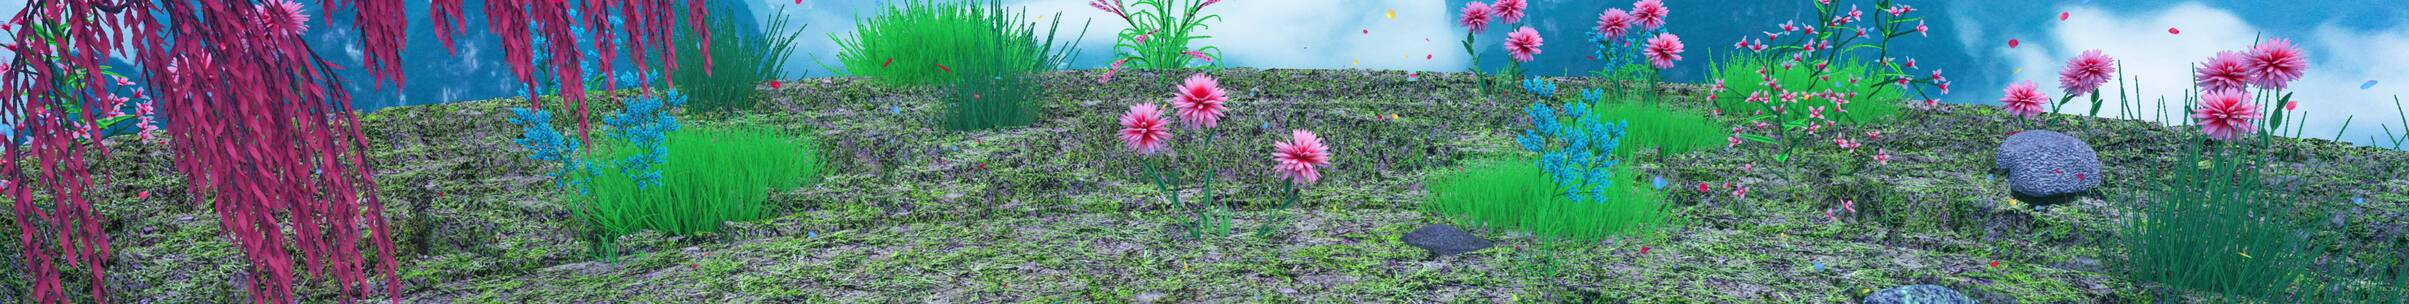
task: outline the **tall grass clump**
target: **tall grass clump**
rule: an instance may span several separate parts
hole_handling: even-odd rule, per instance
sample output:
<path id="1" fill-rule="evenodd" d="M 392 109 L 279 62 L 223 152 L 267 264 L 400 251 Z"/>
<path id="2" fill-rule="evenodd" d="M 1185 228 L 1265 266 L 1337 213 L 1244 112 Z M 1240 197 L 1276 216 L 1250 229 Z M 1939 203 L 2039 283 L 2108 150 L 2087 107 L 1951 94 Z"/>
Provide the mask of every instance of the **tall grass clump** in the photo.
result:
<path id="1" fill-rule="evenodd" d="M 1220 15 L 1202 12 L 1205 8 L 1221 0 L 1136 0 L 1127 2 L 1119 1 L 1090 0 L 1089 5 L 1121 19 L 1129 26 L 1117 33 L 1114 51 L 1117 58 L 1111 68 L 1116 71 L 1125 64 L 1144 69 L 1176 69 L 1191 68 L 1197 63 L 1216 66 L 1222 50 L 1215 46 L 1193 47 L 1197 40 L 1212 38 L 1200 32 L 1211 27 L 1206 23 L 1220 20 Z"/>
<path id="2" fill-rule="evenodd" d="M 1629 125 L 1625 135 L 1622 139 L 1622 147 L 1614 151 L 1614 157 L 1628 160 L 1635 151 L 1658 149 L 1661 155 L 1672 155 L 1717 148 L 1723 145 L 1732 134 L 1719 123 L 1703 113 L 1667 108 L 1631 100 L 1600 101 L 1602 98 L 1590 97 L 1600 93 L 1584 92 L 1584 99 L 1591 102 L 1592 116 L 1603 121 L 1626 121 Z"/>
<path id="3" fill-rule="evenodd" d="M 589 203 L 576 209 L 579 217 L 586 220 L 604 255 L 615 255 L 614 241 L 617 237 L 645 230 L 652 230 L 675 235 L 689 235 L 719 231 L 723 222 L 761 219 L 770 214 L 771 208 L 764 203 L 770 193 L 805 186 L 815 182 L 821 170 L 820 156 L 808 135 L 784 133 L 765 126 L 740 124 L 732 126 L 711 126 L 681 129 L 667 134 L 665 160 L 651 167 L 659 171 L 659 181 L 650 185 L 631 174 L 590 174 L 583 180 L 589 191 L 581 198 Z M 613 158 L 642 152 L 629 146 L 607 145 L 599 147 L 596 153 Z"/>
<path id="4" fill-rule="evenodd" d="M 1071 48 L 1056 48 L 1054 38 L 1060 20 L 1059 14 L 1043 39 L 1036 36 L 1035 25 L 1023 11 L 1009 11 L 998 0 L 985 3 L 966 2 L 910 1 L 888 6 L 881 15 L 858 23 L 852 37 L 830 35 L 840 47 L 838 58 L 847 73 L 869 77 L 883 83 L 900 86 L 946 85 L 984 75 L 956 74 L 964 70 L 983 71 L 997 76 L 1054 69 L 1070 56 Z"/>
<path id="5" fill-rule="evenodd" d="M 2268 190 L 2258 169 L 2267 163 L 2240 150 L 2191 140 L 2184 146 L 2177 163 L 2156 173 L 2165 176 L 2146 194 L 2137 218 L 2127 220 L 2121 231 L 2129 273 L 2140 280 L 2221 297 L 2272 300 L 2309 274 L 2305 270 L 2317 256 L 2303 227 L 2310 227 L 2294 219 L 2291 202 L 2300 198 L 2285 192 Z"/>
<path id="6" fill-rule="evenodd" d="M 704 55 L 677 56 L 678 68 L 672 74 L 679 90 L 691 96 L 688 110 L 700 113 L 711 113 L 749 109 L 756 103 L 757 85 L 784 78 L 782 68 L 794 51 L 793 42 L 800 37 L 800 29 L 788 29 L 788 18 L 783 14 L 773 14 L 758 32 L 750 31 L 736 18 L 747 18 L 745 14 L 722 3 L 713 8 L 716 12 L 710 18 L 709 61 L 707 65 Z M 681 54 L 700 54 L 704 52 L 696 43 L 675 44 Z M 678 27 L 678 41 L 698 41 L 691 27 Z"/>
<path id="7" fill-rule="evenodd" d="M 1613 236 L 1642 236 L 1666 226 L 1670 220 L 1661 195 L 1641 183 L 1632 182 L 1614 183 L 1604 192 L 1609 199 L 1601 202 L 1575 202 L 1553 188 L 1553 178 L 1532 159 L 1523 157 L 1493 157 L 1474 161 L 1460 169 L 1429 179 L 1430 201 L 1425 206 L 1429 211 L 1491 227 L 1515 229 L 1554 239 L 1581 241 L 1602 239 Z M 1611 171 L 1617 176 L 1633 176 L 1627 167 L 1617 167 Z"/>

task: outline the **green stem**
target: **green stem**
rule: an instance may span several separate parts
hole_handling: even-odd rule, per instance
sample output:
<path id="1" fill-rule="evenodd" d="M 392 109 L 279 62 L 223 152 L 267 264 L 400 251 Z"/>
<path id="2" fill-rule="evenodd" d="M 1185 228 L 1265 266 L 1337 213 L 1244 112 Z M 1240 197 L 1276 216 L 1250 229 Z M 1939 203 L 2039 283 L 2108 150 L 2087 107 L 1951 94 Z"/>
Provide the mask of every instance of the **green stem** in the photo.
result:
<path id="1" fill-rule="evenodd" d="M 1165 181 L 1164 175 L 1157 169 L 1153 160 L 1141 157 L 1144 168 L 1153 182 L 1166 196 L 1173 206 L 1180 206 L 1185 207 L 1185 205 L 1181 204 L 1177 193 L 1173 191 Z M 1192 229 L 1191 238 L 1196 237 L 1195 233 Z"/>

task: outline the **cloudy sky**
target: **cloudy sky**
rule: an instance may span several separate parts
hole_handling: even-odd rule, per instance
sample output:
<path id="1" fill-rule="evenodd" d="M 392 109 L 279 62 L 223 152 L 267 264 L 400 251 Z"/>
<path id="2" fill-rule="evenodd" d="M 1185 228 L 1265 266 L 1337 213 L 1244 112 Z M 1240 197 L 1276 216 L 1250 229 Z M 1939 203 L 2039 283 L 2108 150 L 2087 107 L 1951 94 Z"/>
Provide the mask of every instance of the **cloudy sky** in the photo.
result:
<path id="1" fill-rule="evenodd" d="M 2096 48 L 2121 61 L 2124 76 L 2133 78 L 2147 101 L 2162 97 L 2178 101 L 2190 86 L 2190 66 L 2219 51 L 2247 49 L 2260 38 L 2285 38 L 2307 50 L 2312 68 L 2293 88 L 2309 118 L 2306 134 L 2332 138 L 2347 117 L 2355 117 L 2343 139 L 2361 143 L 2381 134 L 2378 122 L 2402 130 L 2392 97 L 2409 93 L 2409 31 L 2409 7 L 2390 0 L 2259 1 L 1910 1 L 1936 22 L 1933 38 L 1900 43 L 1908 56 L 1944 70 L 1957 84 L 1946 102 L 1994 105 L 2009 82 L 2028 80 L 2054 88 L 2056 71 L 2073 55 Z M 1229 0 L 1210 9 L 1226 19 L 1203 33 L 1217 38 L 1201 41 L 1224 49 L 1233 66 L 1290 68 L 1352 68 L 1453 71 L 1468 69 L 1467 56 L 1458 45 L 1464 30 L 1453 25 L 1452 17 L 1466 1 L 1297 1 Z M 1734 39 L 1765 30 L 1779 21 L 1803 18 L 1812 12 L 1795 1 L 1666 1 L 1673 10 L 1670 28 L 1688 41 L 1693 55 L 1672 74 L 1676 80 L 1697 81 L 1705 78 L 1702 52 L 1727 53 Z M 1538 70 L 1559 74 L 1597 68 L 1580 58 L 1595 49 L 1578 43 L 1598 13 L 1609 7 L 1628 7 L 1620 1 L 1534 0 L 1530 25 L 1540 29 L 1549 42 L 1540 60 L 1562 68 Z M 1093 20 L 1078 67 L 1093 68 L 1109 61 L 1110 34 L 1125 27 L 1115 18 L 1075 0 L 1007 1 L 1044 16 L 1059 12 L 1068 20 Z M 852 21 L 875 13 L 876 4 L 854 1 L 761 1 L 762 7 L 784 7 L 814 25 L 808 38 L 850 33 Z M 803 48 L 808 56 L 831 57 L 837 46 L 823 39 Z M 1492 30 L 1479 41 L 1484 48 L 1498 42 L 1499 30 Z M 2158 116 L 2156 105 L 2134 109 L 2148 116 Z M 2102 113 L 2120 111 L 2111 98 Z M 832 74 L 798 64 L 815 76 Z M 2016 48 L 2006 46 L 2009 38 L 2020 41 Z M 2067 107 L 2089 109 L 2086 101 Z"/>
<path id="2" fill-rule="evenodd" d="M 1956 84 L 1945 102 L 1995 105 L 2002 89 L 2011 81 L 2031 80 L 2054 92 L 2054 74 L 2070 56 L 2096 48 L 2120 60 L 2126 77 L 2136 77 L 2146 99 L 2179 99 L 2189 86 L 2190 66 L 2219 51 L 2247 49 L 2259 38 L 2287 38 L 2306 49 L 2312 68 L 2293 88 L 2311 120 L 2307 133 L 2331 138 L 2346 117 L 2356 117 L 2344 139 L 2362 143 L 2382 133 L 2378 122 L 2402 133 L 2392 97 L 2409 93 L 2409 48 L 2409 9 L 2396 0 L 2244 1 L 2123 1 L 2101 0 L 2014 1 L 1971 0 L 1945 1 L 1902 0 L 1932 19 L 1933 35 L 1897 43 L 1896 52 L 1945 71 Z M 1458 44 L 1465 30 L 1453 25 L 1453 16 L 1468 0 L 1227 0 L 1206 10 L 1225 18 L 1203 33 L 1215 37 L 1197 42 L 1223 48 L 1228 64 L 1247 67 L 1324 69 L 1351 68 L 1444 71 L 1466 71 L 1469 57 Z M 1708 60 L 1732 53 L 1732 41 L 1811 14 L 1804 1 L 1666 0 L 1673 11 L 1668 27 L 1688 42 L 1690 55 L 1668 75 L 1676 81 L 1702 81 Z M 757 17 L 783 13 L 808 26 L 788 70 L 812 77 L 842 76 L 825 68 L 836 65 L 834 36 L 851 35 L 857 21 L 872 17 L 889 1 L 753 0 L 741 2 Z M 519 93 L 486 80 L 458 80 L 459 84 L 427 83 L 505 75 L 497 65 L 481 64 L 471 58 L 492 57 L 492 43 L 464 42 L 462 56 L 445 53 L 423 33 L 426 22 L 413 22 L 411 46 L 428 50 L 405 51 L 405 61 L 430 62 L 429 80 L 415 80 L 410 92 L 397 93 L 398 105 Z M 1529 22 L 1548 41 L 1534 71 L 1552 74 L 1576 74 L 1599 67 L 1585 57 L 1596 49 L 1581 42 L 1601 10 L 1629 6 L 1624 0 L 1532 0 Z M 1098 68 L 1111 60 L 1112 33 L 1126 27 L 1116 18 L 1087 6 L 1083 0 L 1008 0 L 1004 3 L 1053 20 L 1058 12 L 1067 36 L 1089 25 L 1073 68 Z M 1478 38 L 1486 64 L 1505 61 L 1497 46 L 1504 30 L 1493 29 Z M 424 20 L 424 1 L 412 1 L 412 21 Z M 16 10 L 24 0 L 0 0 L 0 9 Z M 344 26 L 327 27 L 332 41 L 341 41 Z M 349 52 L 352 47 L 328 46 L 321 51 Z M 2008 39 L 2019 40 L 2019 47 L 2008 48 Z M 2119 111 L 2110 103 L 2104 113 Z M 2068 107 L 2088 109 L 2087 103 Z"/>

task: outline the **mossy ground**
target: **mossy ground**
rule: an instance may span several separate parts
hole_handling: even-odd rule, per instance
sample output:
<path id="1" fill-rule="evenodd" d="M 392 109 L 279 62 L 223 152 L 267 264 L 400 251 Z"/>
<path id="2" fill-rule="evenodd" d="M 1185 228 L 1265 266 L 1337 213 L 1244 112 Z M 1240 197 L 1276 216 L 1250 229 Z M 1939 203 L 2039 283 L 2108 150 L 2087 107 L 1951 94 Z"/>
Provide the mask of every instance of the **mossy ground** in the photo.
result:
<path id="1" fill-rule="evenodd" d="M 1655 237 L 1573 245 L 1562 276 L 1532 281 L 1515 273 L 1517 250 L 1537 245 L 1528 235 L 1455 223 L 1500 241 L 1499 246 L 1458 256 L 1433 257 L 1396 239 L 1417 226 L 1452 220 L 1420 211 L 1422 180 L 1474 155 L 1515 152 L 1511 137 L 1528 97 L 1518 91 L 1480 94 L 1463 74 L 1426 74 L 1410 82 L 1402 71 L 1240 69 L 1214 72 L 1234 96 L 1215 146 L 1182 129 L 1172 147 L 1188 171 L 1219 176 L 1215 195 L 1240 206 L 1236 227 L 1251 228 L 1279 198 L 1268 154 L 1288 128 L 1313 129 L 1332 144 L 1336 160 L 1282 232 L 1190 238 L 1178 207 L 1169 205 L 1112 136 L 1118 114 L 1137 101 L 1161 103 L 1185 72 L 1123 72 L 1110 84 L 1096 84 L 1100 71 L 1061 72 L 1045 77 L 1051 91 L 1038 122 L 1025 128 L 962 132 L 938 126 L 942 92 L 932 89 L 889 89 L 862 79 L 812 79 L 769 91 L 761 109 L 741 116 L 817 136 L 828 163 L 825 183 L 772 195 L 777 217 L 694 238 L 646 233 L 625 237 L 619 264 L 595 261 L 537 163 L 511 141 L 520 130 L 504 122 L 511 99 L 386 109 L 365 116 L 387 218 L 395 222 L 407 302 L 538 303 L 569 302 L 1439 302 L 1562 301 L 1827 303 L 1856 301 L 1872 290 L 1907 284 L 1938 284 L 1969 292 L 1987 302 L 2150 302 L 2190 298 L 2116 275 L 2115 226 L 2155 167 L 2168 164 L 2181 131 L 2142 122 L 2084 118 L 2066 132 L 2090 141 L 2109 168 L 2100 192 L 2067 202 L 2039 205 L 2011 200 L 2003 178 L 1990 178 L 1992 151 L 2010 125 L 1995 108 L 1974 106 L 1907 109 L 1896 124 L 1840 128 L 1832 132 L 1885 134 L 1854 155 L 1823 144 L 1785 165 L 1753 146 L 1676 155 L 1637 154 L 1635 183 L 1661 175 L 1673 185 L 1665 190 L 1685 224 Z M 221 236 L 209 208 L 186 194 L 161 145 L 122 143 L 99 172 L 115 179 L 95 192 L 117 250 L 108 269 L 112 302 L 242 302 L 244 261 Z M 2409 153 L 2310 140 L 2285 142 L 2284 164 L 2268 168 L 2276 188 L 2333 198 L 2296 202 L 2296 207 L 2343 211 L 2317 236 L 2357 245 L 2330 264 L 2396 259 L 2409 241 L 2403 234 L 2409 190 Z M 0 277 L 0 294 L 24 296 L 22 262 L 12 256 Z M 1835 222 L 1823 215 L 1841 199 L 1854 199 L 1864 212 Z M 1691 88 L 1674 88 L 1668 106 L 1704 111 Z M 1885 148 L 1895 156 L 1888 165 L 1873 165 L 1864 152 Z M 1724 193 L 1724 181 L 1751 185 L 1745 200 Z M 1585 79 L 1558 79 L 1567 92 L 1596 85 Z M 330 288 L 318 282 L 304 289 L 325 300 Z M 15 234 L 7 234 L 0 247 L 17 253 Z M 1718 185 L 1714 194 L 1694 191 L 1701 181 Z"/>

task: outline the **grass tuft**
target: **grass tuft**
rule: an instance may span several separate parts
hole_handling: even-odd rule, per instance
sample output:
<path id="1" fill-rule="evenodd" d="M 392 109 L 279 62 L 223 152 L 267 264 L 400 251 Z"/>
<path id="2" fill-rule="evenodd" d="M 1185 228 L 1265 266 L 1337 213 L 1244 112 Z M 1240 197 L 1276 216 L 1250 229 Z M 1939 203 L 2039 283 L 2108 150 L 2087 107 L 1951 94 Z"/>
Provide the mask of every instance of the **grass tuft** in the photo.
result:
<path id="1" fill-rule="evenodd" d="M 1646 149 L 1660 149 L 1660 155 L 1673 155 L 1722 147 L 1731 133 L 1719 123 L 1701 113 L 1666 108 L 1633 101 L 1620 102 L 1600 102 L 1592 104 L 1592 115 L 1606 121 L 1627 121 L 1629 125 L 1621 140 L 1624 147 L 1615 151 L 1614 156 L 1618 159 L 1629 159 L 1633 152 Z"/>
<path id="2" fill-rule="evenodd" d="M 858 23 L 853 37 L 830 35 L 840 46 L 838 58 L 847 73 L 869 77 L 883 83 L 898 86 L 917 86 L 953 84 L 969 78 L 959 73 L 965 70 L 991 71 L 992 76 L 1051 70 L 1068 58 L 1069 49 L 1054 49 L 1053 30 L 1041 41 L 1025 12 L 1014 12 L 993 1 L 984 4 L 964 2 L 910 1 L 891 5 L 879 16 Z"/>
<path id="3" fill-rule="evenodd" d="M 661 172 L 660 185 L 640 188 L 636 180 L 624 174 L 592 174 L 587 177 L 590 194 L 583 198 L 590 203 L 576 210 L 582 219 L 587 219 L 605 257 L 614 255 L 612 243 L 617 237 L 647 229 L 674 235 L 691 235 L 718 231 L 723 222 L 756 220 L 770 214 L 770 207 L 764 203 L 770 193 L 806 186 L 817 181 L 821 168 L 820 156 L 808 136 L 787 134 L 761 125 L 686 127 L 670 134 L 667 143 L 667 162 L 652 166 Z M 607 146 L 597 152 L 606 155 L 617 156 L 636 152 L 621 147 Z"/>
<path id="4" fill-rule="evenodd" d="M 1602 203 L 1577 203 L 1556 192 L 1550 176 L 1536 165 L 1537 160 L 1515 157 L 1498 157 L 1472 161 L 1464 168 L 1435 177 L 1429 181 L 1430 201 L 1425 207 L 1429 211 L 1492 227 L 1516 229 L 1551 238 L 1576 241 L 1597 240 L 1615 236 L 1644 236 L 1660 229 L 1673 220 L 1663 203 L 1663 195 L 1649 189 L 1645 182 L 1617 182 L 1606 192 L 1610 198 Z M 1614 166 L 1614 176 L 1633 176 L 1629 166 Z"/>

